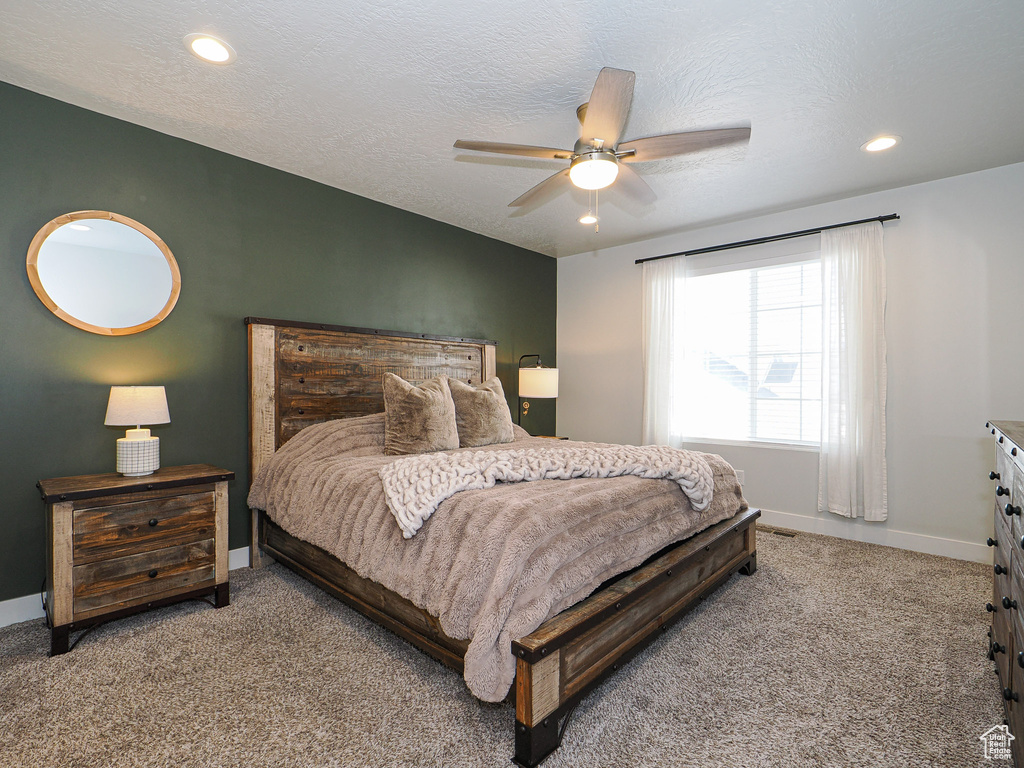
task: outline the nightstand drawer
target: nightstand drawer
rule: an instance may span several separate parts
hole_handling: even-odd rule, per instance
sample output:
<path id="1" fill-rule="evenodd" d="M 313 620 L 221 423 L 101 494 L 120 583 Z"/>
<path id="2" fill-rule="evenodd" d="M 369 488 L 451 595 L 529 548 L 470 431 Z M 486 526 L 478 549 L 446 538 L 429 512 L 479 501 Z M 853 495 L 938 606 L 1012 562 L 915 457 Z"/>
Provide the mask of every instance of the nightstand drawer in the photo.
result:
<path id="1" fill-rule="evenodd" d="M 74 620 L 79 621 L 98 614 L 129 607 L 160 597 L 169 596 L 175 592 L 196 588 L 204 582 L 214 582 L 216 554 L 214 538 L 206 540 L 73 567 Z"/>
<path id="2" fill-rule="evenodd" d="M 97 506 L 90 502 L 77 502 L 73 522 L 73 559 L 76 566 L 107 559 L 116 558 L 213 538 L 215 534 L 215 496 L 213 490 L 181 495 L 156 496 L 152 498 Z M 87 507 L 77 508 L 80 503 L 91 504 Z"/>

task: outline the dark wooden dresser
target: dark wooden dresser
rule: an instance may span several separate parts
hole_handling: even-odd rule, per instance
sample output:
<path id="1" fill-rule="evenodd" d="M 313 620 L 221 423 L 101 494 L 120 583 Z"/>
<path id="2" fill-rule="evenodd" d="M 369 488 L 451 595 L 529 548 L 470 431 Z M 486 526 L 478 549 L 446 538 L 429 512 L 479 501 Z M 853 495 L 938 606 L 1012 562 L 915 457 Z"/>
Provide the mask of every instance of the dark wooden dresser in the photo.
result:
<path id="1" fill-rule="evenodd" d="M 985 606 L 992 616 L 989 657 L 995 662 L 1004 701 L 1006 721 L 1016 739 L 1011 743 L 1016 766 L 1024 766 L 1024 614 L 1024 524 L 1021 513 L 1024 502 L 1024 422 L 992 421 L 987 425 L 995 439 L 995 468 L 988 474 L 994 485 L 994 537 L 986 541 L 994 550 L 993 600 Z"/>
<path id="2" fill-rule="evenodd" d="M 219 467 L 202 464 L 160 469 L 144 477 L 126 477 L 115 473 L 48 479 L 37 483 L 46 506 L 49 535 L 45 609 L 51 629 L 51 656 L 68 651 L 69 633 L 121 616 L 189 598 L 212 595 L 218 608 L 229 603 L 227 531 L 228 499 L 227 485 L 235 474 Z"/>

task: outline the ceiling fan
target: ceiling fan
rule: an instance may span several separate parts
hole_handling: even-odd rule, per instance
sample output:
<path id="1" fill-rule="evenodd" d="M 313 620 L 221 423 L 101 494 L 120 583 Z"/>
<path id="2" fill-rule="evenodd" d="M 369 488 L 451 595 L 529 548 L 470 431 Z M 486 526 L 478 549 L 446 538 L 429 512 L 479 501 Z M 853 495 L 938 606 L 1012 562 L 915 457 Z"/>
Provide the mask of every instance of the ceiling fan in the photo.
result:
<path id="1" fill-rule="evenodd" d="M 547 178 L 510 203 L 509 207 L 519 207 L 533 203 L 539 205 L 563 191 L 568 183 L 587 190 L 603 189 L 615 182 L 626 193 L 645 204 L 653 203 L 657 196 L 646 182 L 630 168 L 630 164 L 661 159 L 750 140 L 750 127 L 741 127 L 672 133 L 619 142 L 630 109 L 635 81 L 635 72 L 605 67 L 600 71 L 589 101 L 577 108 L 577 116 L 581 124 L 581 135 L 572 150 L 493 142 L 457 140 L 453 146 L 457 149 L 570 161 L 570 166 Z"/>

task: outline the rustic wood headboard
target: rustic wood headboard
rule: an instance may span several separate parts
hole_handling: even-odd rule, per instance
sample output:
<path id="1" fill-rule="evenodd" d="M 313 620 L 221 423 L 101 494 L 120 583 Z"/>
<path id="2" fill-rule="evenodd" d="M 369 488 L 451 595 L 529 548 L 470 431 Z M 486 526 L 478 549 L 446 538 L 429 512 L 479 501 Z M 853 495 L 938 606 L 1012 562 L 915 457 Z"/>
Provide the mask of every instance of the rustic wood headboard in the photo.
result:
<path id="1" fill-rule="evenodd" d="M 249 441 L 250 481 L 274 451 L 307 425 L 335 419 L 383 412 L 382 374 L 390 371 L 416 385 L 441 373 L 474 385 L 496 374 L 495 341 L 246 317 L 249 353 Z"/>

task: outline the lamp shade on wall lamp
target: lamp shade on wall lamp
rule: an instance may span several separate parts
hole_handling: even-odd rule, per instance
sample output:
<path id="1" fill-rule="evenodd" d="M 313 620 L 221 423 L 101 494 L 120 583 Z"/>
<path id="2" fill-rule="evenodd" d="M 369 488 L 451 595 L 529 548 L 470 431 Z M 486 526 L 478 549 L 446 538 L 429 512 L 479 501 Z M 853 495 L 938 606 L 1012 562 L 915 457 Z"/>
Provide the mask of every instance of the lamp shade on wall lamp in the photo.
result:
<path id="1" fill-rule="evenodd" d="M 519 396 L 523 398 L 556 398 L 558 394 L 558 368 L 550 368 L 532 367 L 519 369 Z"/>
<path id="2" fill-rule="evenodd" d="M 525 398 L 556 398 L 558 394 L 558 368 L 543 368 L 539 355 L 530 354 L 520 357 L 518 371 L 518 398 L 520 402 L 520 408 L 517 415 L 517 422 L 521 423 L 521 416 L 528 415 L 529 403 Z M 529 367 L 522 367 L 523 360 L 529 357 L 537 357 L 537 365 Z"/>
<path id="3" fill-rule="evenodd" d="M 159 438 L 150 436 L 150 430 L 141 425 L 164 424 L 170 422 L 165 390 L 164 386 L 111 386 L 104 425 L 113 426 L 136 426 L 126 431 L 125 437 L 117 439 L 117 472 L 127 476 L 141 476 L 150 474 L 160 468 L 159 447 Z"/>

